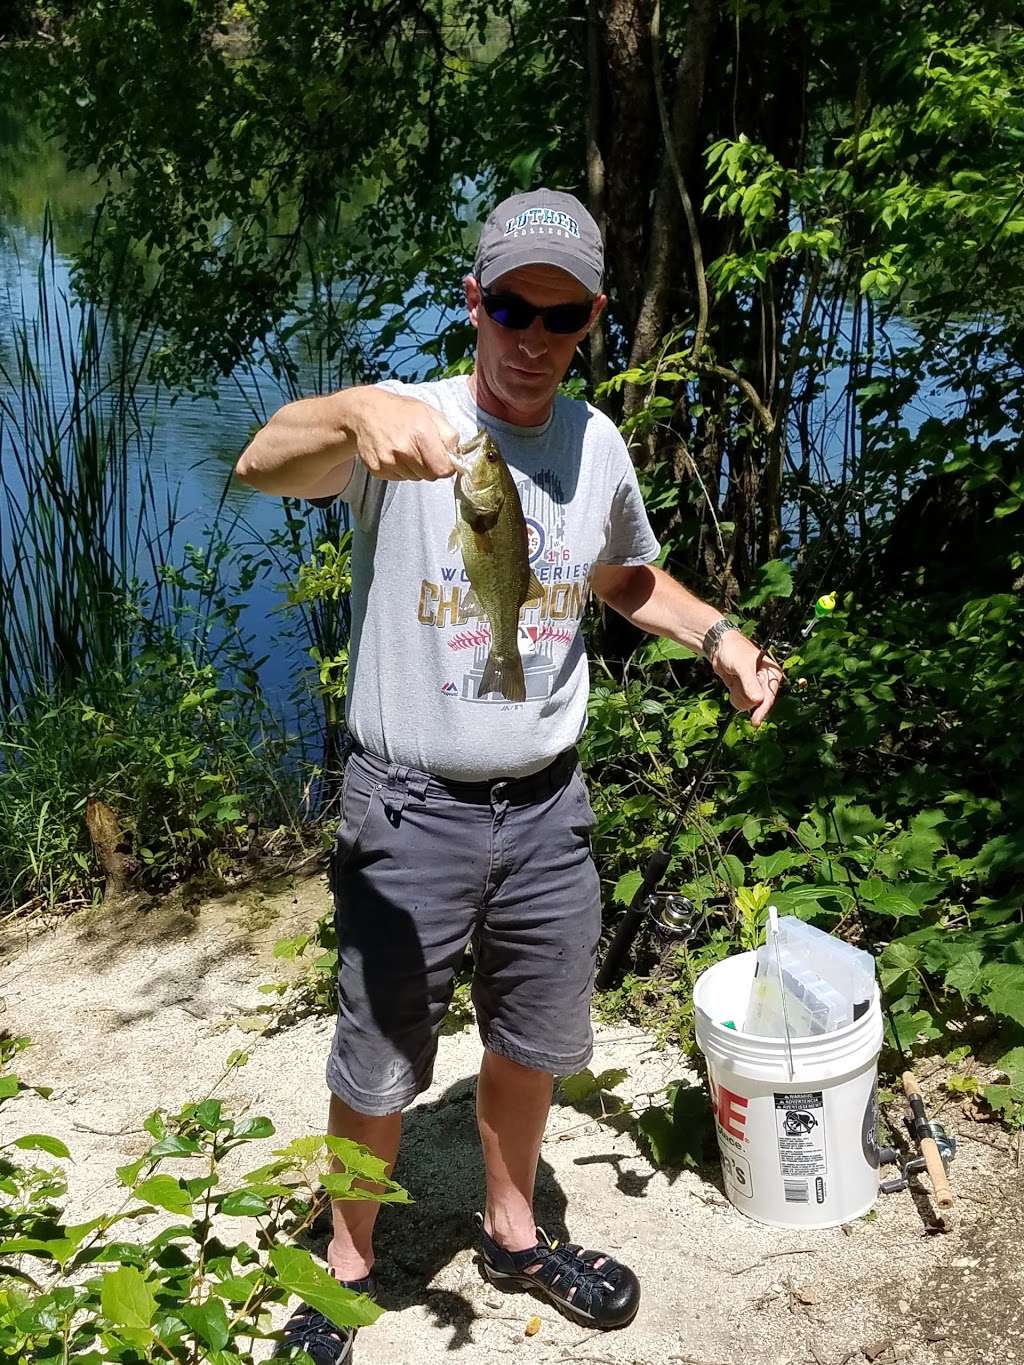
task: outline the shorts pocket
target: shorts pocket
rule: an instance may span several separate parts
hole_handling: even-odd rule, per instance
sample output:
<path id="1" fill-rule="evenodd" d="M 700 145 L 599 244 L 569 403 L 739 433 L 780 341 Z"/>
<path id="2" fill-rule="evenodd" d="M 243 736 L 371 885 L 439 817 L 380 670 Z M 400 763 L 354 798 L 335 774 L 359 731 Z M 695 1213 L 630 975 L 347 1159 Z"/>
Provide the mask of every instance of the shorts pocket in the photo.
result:
<path id="1" fill-rule="evenodd" d="M 572 825 L 574 829 L 580 830 L 590 845 L 592 833 L 598 822 L 590 801 L 589 791 L 581 769 L 577 766 L 570 780 L 569 786 L 574 805 Z"/>
<path id="2" fill-rule="evenodd" d="M 351 864 L 363 840 L 368 822 L 380 790 L 380 785 L 358 769 L 350 758 L 344 772 L 341 796 L 342 818 L 335 834 L 331 863 L 331 889 L 337 891 L 337 879 Z"/>

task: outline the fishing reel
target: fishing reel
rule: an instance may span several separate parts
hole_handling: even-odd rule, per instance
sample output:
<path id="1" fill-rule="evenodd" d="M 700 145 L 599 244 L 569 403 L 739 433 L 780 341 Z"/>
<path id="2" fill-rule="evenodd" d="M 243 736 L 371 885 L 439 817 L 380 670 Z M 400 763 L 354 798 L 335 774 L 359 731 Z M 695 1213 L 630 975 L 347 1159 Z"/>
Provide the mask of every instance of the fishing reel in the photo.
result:
<path id="1" fill-rule="evenodd" d="M 654 935 L 665 945 L 690 942 L 696 934 L 699 912 L 693 902 L 685 896 L 678 894 L 666 894 L 650 893 L 645 908 Z"/>
<path id="2" fill-rule="evenodd" d="M 903 1119 L 911 1141 L 920 1152 L 922 1139 L 931 1139 L 934 1143 L 944 1167 L 948 1167 L 956 1155 L 957 1146 L 955 1137 L 947 1133 L 941 1124 L 927 1119 L 920 1119 L 913 1114 L 906 1114 Z M 912 1177 L 925 1173 L 929 1168 L 924 1155 L 904 1159 L 901 1153 L 893 1148 L 881 1148 L 879 1154 L 880 1165 L 898 1165 L 900 1174 L 881 1182 L 879 1188 L 882 1193 L 900 1193 L 908 1188 Z"/>
<path id="3" fill-rule="evenodd" d="M 680 944 L 691 945 L 707 937 L 713 927 L 714 921 L 719 917 L 724 923 L 730 916 L 730 900 L 725 897 L 715 897 L 698 905 L 682 893 L 651 893 L 646 900 L 648 920 L 654 937 L 664 947 Z"/>

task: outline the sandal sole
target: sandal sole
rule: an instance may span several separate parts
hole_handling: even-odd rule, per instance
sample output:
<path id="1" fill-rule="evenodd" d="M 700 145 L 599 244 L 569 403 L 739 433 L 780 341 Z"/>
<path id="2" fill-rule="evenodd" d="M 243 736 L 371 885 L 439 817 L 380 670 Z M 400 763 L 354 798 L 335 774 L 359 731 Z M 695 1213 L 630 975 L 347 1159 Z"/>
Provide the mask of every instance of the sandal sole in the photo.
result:
<path id="1" fill-rule="evenodd" d="M 533 1274 L 525 1273 L 500 1272 L 494 1269 L 483 1259 L 483 1272 L 486 1279 L 497 1288 L 504 1289 L 510 1286 L 522 1287 L 537 1295 L 580 1324 L 605 1330 L 613 1330 L 627 1326 L 633 1321 L 639 1308 L 639 1301 L 629 1317 L 613 1323 L 603 1323 L 592 1315 L 576 1307 L 573 1303 L 558 1296 Z"/>

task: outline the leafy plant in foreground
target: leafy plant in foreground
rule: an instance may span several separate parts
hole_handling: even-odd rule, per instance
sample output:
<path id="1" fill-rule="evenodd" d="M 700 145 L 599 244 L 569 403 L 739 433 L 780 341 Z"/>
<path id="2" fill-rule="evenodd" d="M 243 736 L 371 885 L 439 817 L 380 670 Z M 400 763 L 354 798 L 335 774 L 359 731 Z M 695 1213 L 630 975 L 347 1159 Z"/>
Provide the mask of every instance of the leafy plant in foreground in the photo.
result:
<path id="1" fill-rule="evenodd" d="M 226 1179 L 225 1164 L 236 1165 L 241 1148 L 273 1138 L 273 1123 L 261 1116 L 230 1118 L 220 1101 L 209 1097 L 174 1114 L 152 1113 L 144 1125 L 152 1141 L 144 1155 L 119 1168 L 108 1211 L 81 1223 L 66 1223 L 61 1206 L 66 1186 L 60 1167 L 25 1163 L 25 1154 L 38 1153 L 60 1162 L 71 1158 L 65 1143 L 46 1134 L 23 1134 L 0 1147 L 0 1354 L 15 1365 L 95 1365 L 112 1360 L 128 1365 L 171 1360 L 187 1365 L 252 1365 L 254 1344 L 271 1336 L 269 1309 L 297 1294 L 340 1326 L 365 1326 L 375 1321 L 381 1311 L 371 1300 L 341 1287 L 305 1250 L 288 1242 L 306 1230 L 327 1198 L 367 1198 L 387 1202 L 408 1202 L 407 1192 L 386 1177 L 383 1163 L 359 1146 L 342 1139 L 310 1136 L 273 1151 L 270 1160 L 238 1177 Z M 6 1106 L 27 1088 L 8 1067 L 28 1040 L 5 1040 L 0 1046 L 0 1105 Z"/>

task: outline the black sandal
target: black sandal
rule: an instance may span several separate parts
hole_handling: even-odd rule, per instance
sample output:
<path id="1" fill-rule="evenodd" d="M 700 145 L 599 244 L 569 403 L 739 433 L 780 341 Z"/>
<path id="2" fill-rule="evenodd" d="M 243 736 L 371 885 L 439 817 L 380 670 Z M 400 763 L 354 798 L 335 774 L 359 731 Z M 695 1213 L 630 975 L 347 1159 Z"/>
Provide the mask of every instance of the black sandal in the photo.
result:
<path id="1" fill-rule="evenodd" d="M 339 1328 L 320 1311 L 302 1302 L 285 1324 L 283 1330 L 283 1340 L 272 1353 L 271 1360 L 289 1360 L 299 1350 L 317 1365 L 346 1365 L 351 1359 L 356 1328 Z M 358 1280 L 338 1281 L 345 1287 L 375 1299 L 379 1293 L 375 1278 L 372 1274 Z"/>
<path id="2" fill-rule="evenodd" d="M 513 1252 L 505 1250 L 484 1230 L 482 1217 L 478 1212 L 476 1219 L 480 1232 L 483 1272 L 489 1282 L 499 1288 L 520 1285 L 542 1294 L 566 1315 L 587 1326 L 610 1329 L 626 1326 L 636 1316 L 640 1301 L 640 1282 L 631 1269 L 599 1251 L 584 1250 L 577 1244 L 552 1242 L 540 1227 L 536 1229 L 540 1239 L 535 1247 Z"/>

